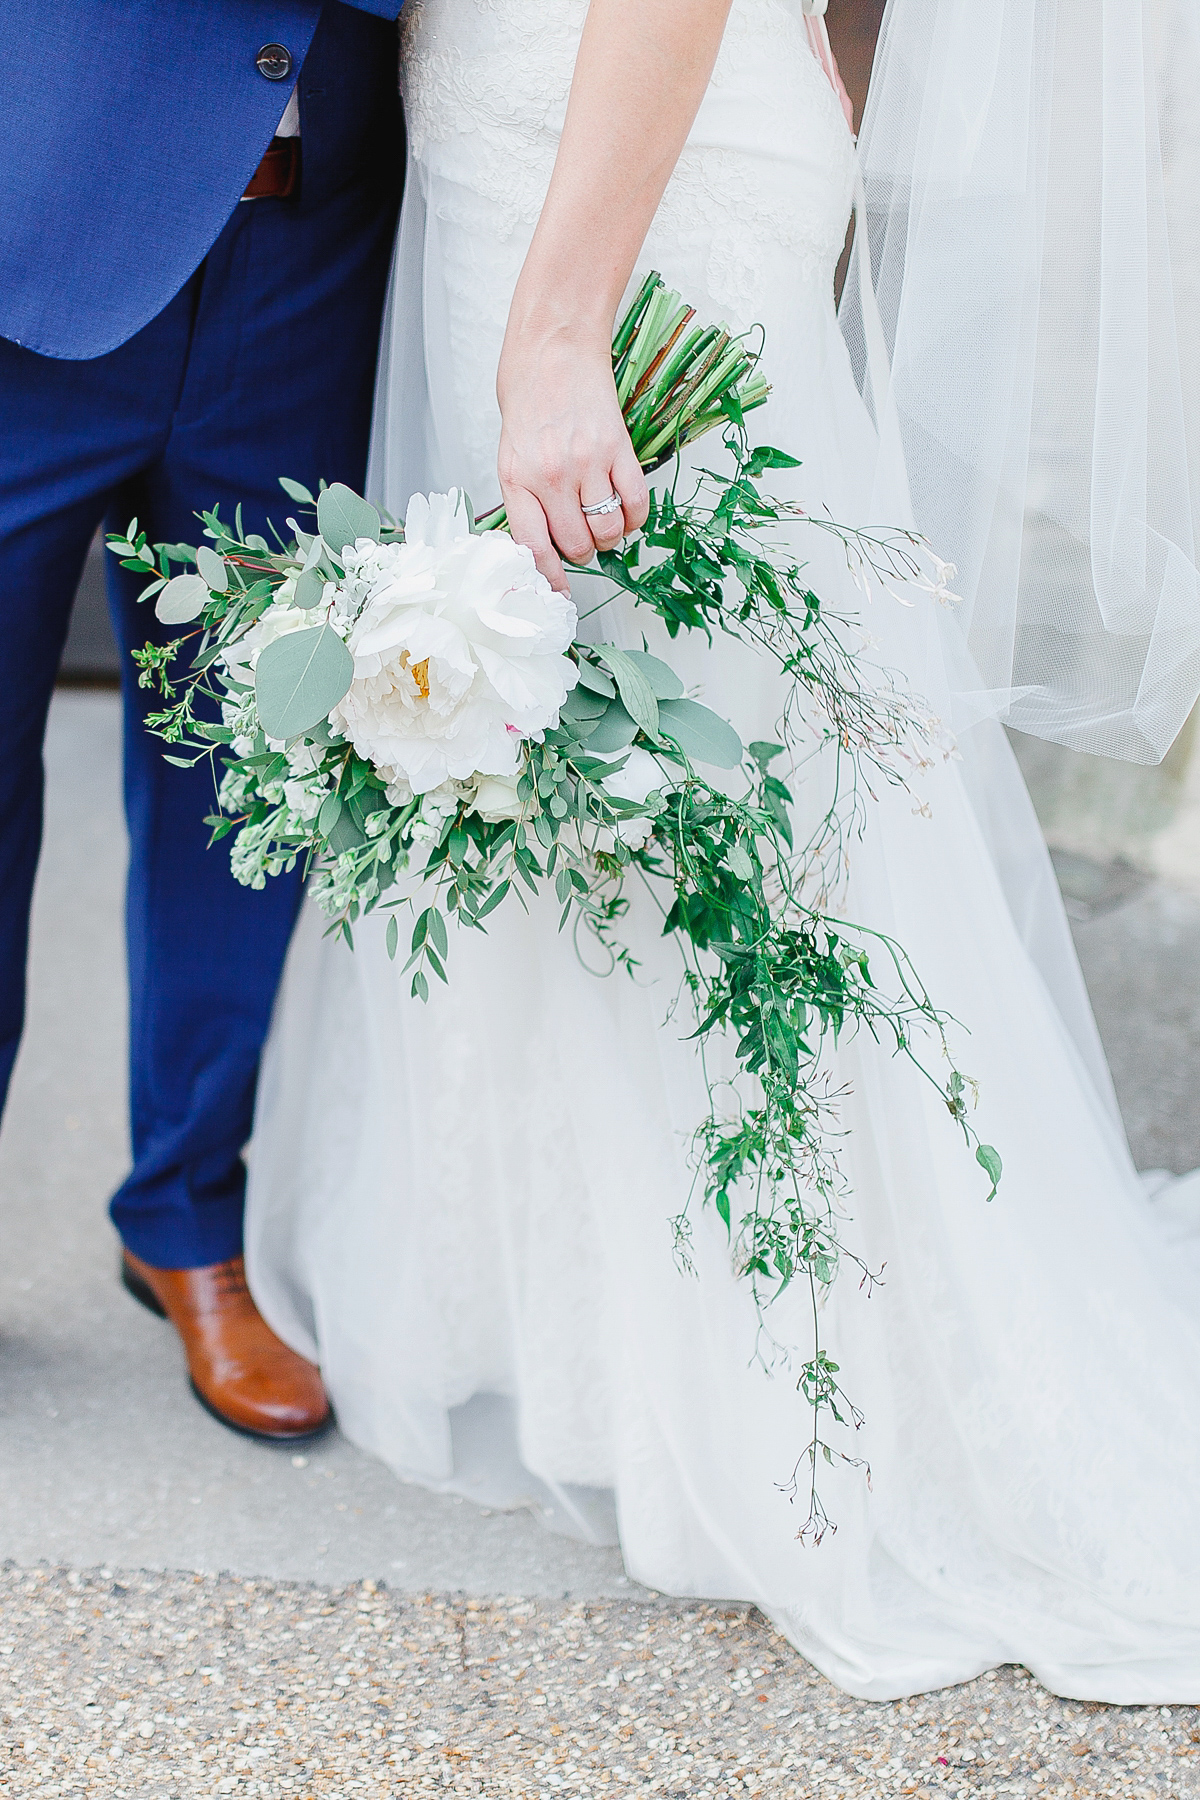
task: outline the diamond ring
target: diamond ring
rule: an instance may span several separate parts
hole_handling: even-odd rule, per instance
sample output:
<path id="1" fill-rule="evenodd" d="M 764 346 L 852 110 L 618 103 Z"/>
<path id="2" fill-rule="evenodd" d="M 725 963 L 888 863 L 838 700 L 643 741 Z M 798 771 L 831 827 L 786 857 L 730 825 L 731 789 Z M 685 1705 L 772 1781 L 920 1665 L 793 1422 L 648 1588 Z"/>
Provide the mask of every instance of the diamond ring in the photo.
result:
<path id="1" fill-rule="evenodd" d="M 581 505 L 581 512 L 587 517 L 606 516 L 621 510 L 624 505 L 620 495 L 614 490 L 609 497 L 598 503 L 591 505 Z"/>

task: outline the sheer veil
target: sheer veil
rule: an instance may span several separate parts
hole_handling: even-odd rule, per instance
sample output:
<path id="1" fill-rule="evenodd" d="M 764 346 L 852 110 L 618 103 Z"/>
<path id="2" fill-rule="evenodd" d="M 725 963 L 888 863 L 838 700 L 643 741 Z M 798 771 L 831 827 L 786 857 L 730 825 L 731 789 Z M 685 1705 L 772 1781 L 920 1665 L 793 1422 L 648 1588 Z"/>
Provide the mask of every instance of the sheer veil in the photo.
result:
<path id="1" fill-rule="evenodd" d="M 891 366 L 889 379 L 868 352 L 872 309 L 861 282 L 861 232 L 841 308 L 842 326 L 887 450 L 902 447 L 916 521 L 940 555 L 956 562 L 970 672 L 962 676 L 958 723 L 993 713 L 1024 731 L 1105 755 L 1152 763 L 1165 753 L 1200 692 L 1200 581 L 1196 561 L 1200 468 L 1200 11 L 1198 0 L 888 0 L 860 141 L 870 260 Z"/>

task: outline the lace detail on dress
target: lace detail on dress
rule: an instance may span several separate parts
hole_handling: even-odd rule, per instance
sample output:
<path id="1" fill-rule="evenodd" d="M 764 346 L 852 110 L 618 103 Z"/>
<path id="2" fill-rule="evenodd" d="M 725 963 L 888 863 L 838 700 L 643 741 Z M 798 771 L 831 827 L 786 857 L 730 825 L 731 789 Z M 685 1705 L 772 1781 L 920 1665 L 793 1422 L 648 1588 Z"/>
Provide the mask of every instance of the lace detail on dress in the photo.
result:
<path id="1" fill-rule="evenodd" d="M 764 258 L 775 248 L 796 254 L 807 277 L 830 280 L 844 239 L 853 178 L 853 145 L 836 95 L 810 51 L 799 5 L 779 0 L 735 0 L 710 88 L 663 200 L 646 249 L 708 238 L 712 293 L 744 322 L 761 287 Z M 536 224 L 557 149 L 588 0 L 409 0 L 403 33 L 402 78 L 413 158 L 420 171 L 451 184 L 436 204 L 470 212 L 500 238 Z M 780 162 L 748 155 L 742 137 L 745 97 L 753 94 L 758 134 L 781 145 Z"/>
<path id="2" fill-rule="evenodd" d="M 409 0 L 402 37 L 401 76 L 411 151 L 416 164 L 462 181 L 487 203 L 497 235 L 536 221 L 553 167 L 587 0 L 561 0 L 554 6 L 521 0 Z"/>

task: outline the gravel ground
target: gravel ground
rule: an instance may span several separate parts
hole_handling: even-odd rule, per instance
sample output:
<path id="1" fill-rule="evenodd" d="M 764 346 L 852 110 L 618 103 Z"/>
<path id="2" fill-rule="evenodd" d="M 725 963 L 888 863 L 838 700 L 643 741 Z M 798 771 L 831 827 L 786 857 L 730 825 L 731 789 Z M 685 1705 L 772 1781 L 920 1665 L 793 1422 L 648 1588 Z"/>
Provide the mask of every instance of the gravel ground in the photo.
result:
<path id="1" fill-rule="evenodd" d="M 834 1690 L 749 1608 L 638 1599 L 581 1603 L 398 1597 L 369 1583 L 339 1590 L 221 1577 L 0 1568 L 0 1796 L 154 1796 L 397 1797 L 427 1790 L 492 1797 L 762 1796 L 854 1800 L 887 1795 L 1179 1797 L 1200 1794 L 1200 1708 L 1120 1708 L 1064 1702 L 1045 1694 L 1021 1668 L 1004 1668 L 963 1687 L 888 1705 L 856 1702 Z"/>

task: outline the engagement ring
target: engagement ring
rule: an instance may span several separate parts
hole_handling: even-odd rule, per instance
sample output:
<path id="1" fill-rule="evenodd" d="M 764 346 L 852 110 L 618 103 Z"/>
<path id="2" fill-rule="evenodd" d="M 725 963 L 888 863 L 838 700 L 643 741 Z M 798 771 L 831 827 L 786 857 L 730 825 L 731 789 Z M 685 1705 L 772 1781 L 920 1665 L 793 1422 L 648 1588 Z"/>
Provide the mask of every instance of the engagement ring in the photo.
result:
<path id="1" fill-rule="evenodd" d="M 608 515 L 622 509 L 623 503 L 620 495 L 614 490 L 608 498 L 596 504 L 590 505 L 581 505 L 582 514 L 587 517 L 592 517 Z"/>

